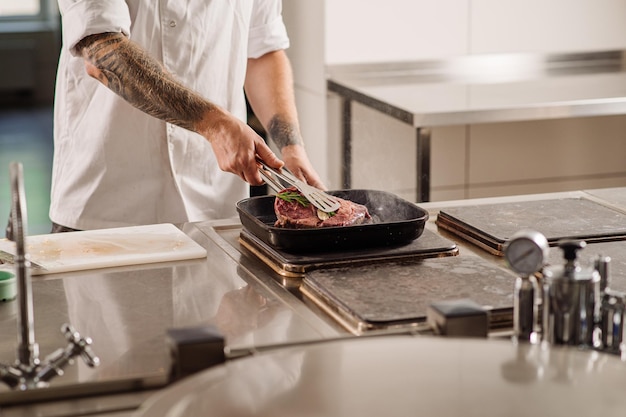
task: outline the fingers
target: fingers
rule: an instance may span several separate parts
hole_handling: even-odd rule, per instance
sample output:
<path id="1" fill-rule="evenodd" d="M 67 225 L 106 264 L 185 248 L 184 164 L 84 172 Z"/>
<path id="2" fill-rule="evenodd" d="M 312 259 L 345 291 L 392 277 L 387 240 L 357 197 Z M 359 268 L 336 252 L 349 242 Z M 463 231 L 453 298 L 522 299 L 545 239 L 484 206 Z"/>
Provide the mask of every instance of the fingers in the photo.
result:
<path id="1" fill-rule="evenodd" d="M 259 168 L 260 166 L 257 162 L 257 158 L 263 161 L 264 163 L 272 168 L 279 169 L 285 165 L 283 161 L 279 159 L 267 144 L 259 137 L 258 140 L 254 140 L 254 153 L 253 158 L 250 159 L 250 163 L 244 163 L 242 172 L 240 173 L 240 177 L 252 185 L 260 185 L 264 183 L 260 174 L 259 173 Z"/>
<path id="2" fill-rule="evenodd" d="M 254 186 L 260 185 L 264 183 L 258 169 L 258 165 L 256 164 L 256 160 L 253 160 L 253 162 L 245 165 L 239 175 L 243 180 L 251 185 L 256 185 Z"/>
<path id="3" fill-rule="evenodd" d="M 282 153 L 287 168 L 296 176 L 308 184 L 326 191 L 326 187 L 313 167 L 309 160 L 304 147 L 297 145 L 283 146 Z"/>
<path id="4" fill-rule="evenodd" d="M 261 185 L 263 182 L 256 159 L 260 159 L 271 168 L 279 169 L 285 166 L 300 179 L 317 188 L 326 189 L 319 176 L 311 164 L 302 145 L 285 145 L 281 150 L 284 161 L 279 158 L 256 132 L 239 120 L 230 120 L 234 122 L 234 127 L 225 135 L 219 134 L 211 138 L 210 142 L 216 156 L 220 169 L 237 175 L 246 182 L 252 185 Z"/>
<path id="5" fill-rule="evenodd" d="M 253 185 L 260 185 L 264 183 L 259 172 L 260 165 L 257 162 L 257 158 L 261 160 L 266 164 L 272 168 L 279 169 L 284 165 L 283 161 L 279 159 L 264 141 L 259 136 L 259 140 L 255 140 L 255 144 L 253 158 L 251 159 L 251 163 L 246 165 L 246 169 L 244 171 L 244 180 Z"/>
<path id="6" fill-rule="evenodd" d="M 240 177 L 244 181 L 252 185 L 260 185 L 264 183 L 258 171 L 257 158 L 261 158 L 265 163 L 272 167 L 281 168 L 284 164 L 273 152 L 262 139 L 250 128 L 239 121 L 235 121 L 233 131 L 225 135 L 215 135 L 210 142 L 221 170 L 232 173 Z"/>
<path id="7" fill-rule="evenodd" d="M 303 168 L 300 173 L 299 177 L 303 180 L 308 184 L 314 187 L 318 188 L 322 190 L 326 190 L 326 187 L 317 174 L 312 168 L 308 169 L 309 168 Z"/>
<path id="8" fill-rule="evenodd" d="M 305 179 L 308 184 L 322 190 L 327 190 L 327 188 L 317 175 L 315 175 L 309 176 L 305 175 Z"/>

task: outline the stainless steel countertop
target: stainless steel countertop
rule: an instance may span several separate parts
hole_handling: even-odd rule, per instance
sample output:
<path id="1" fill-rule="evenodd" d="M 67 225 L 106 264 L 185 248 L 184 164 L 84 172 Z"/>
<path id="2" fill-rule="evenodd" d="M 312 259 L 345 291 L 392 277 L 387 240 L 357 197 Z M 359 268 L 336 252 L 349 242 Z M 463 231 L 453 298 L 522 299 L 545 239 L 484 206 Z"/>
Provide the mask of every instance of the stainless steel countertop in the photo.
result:
<path id="1" fill-rule="evenodd" d="M 56 274 L 33 277 L 35 336 L 41 359 L 67 343 L 60 331 L 62 323 L 69 322 L 83 335 L 93 338 L 93 350 L 101 358 L 101 365 L 95 369 L 89 368 L 80 360 L 66 368 L 65 375 L 54 378 L 49 388 L 23 392 L 10 390 L 5 384 L 0 385 L 0 415 L 47 415 L 52 412 L 51 405 L 9 406 L 13 403 L 31 403 L 38 399 L 55 399 L 54 414 L 71 415 L 81 408 L 83 413 L 91 407 L 103 411 L 98 401 L 67 402 L 59 403 L 64 397 L 157 389 L 166 385 L 171 360 L 166 338 L 166 329 L 204 324 L 217 326 L 225 337 L 227 349 L 252 349 L 269 345 L 294 343 L 335 337 L 342 332 L 338 327 L 314 313 L 285 288 L 278 284 L 261 265 L 244 258 L 213 231 L 213 226 L 238 225 L 237 219 L 205 225 L 185 224 L 182 230 L 208 250 L 207 259 Z M 0 302 L 0 363 L 10 364 L 15 361 L 17 344 L 16 301 Z M 110 406 L 116 407 L 116 399 Z"/>
<path id="2" fill-rule="evenodd" d="M 83 415 L 89 413 L 105 416 L 115 412 L 116 417 L 128 415 L 152 393 L 165 387 L 170 363 L 166 334 L 167 328 L 207 324 L 216 325 L 226 337 L 226 347 L 230 350 L 257 350 L 270 349 L 275 345 L 296 344 L 350 336 L 344 329 L 291 288 L 280 283 L 275 272 L 247 253 L 235 238 L 240 227 L 238 219 L 227 219 L 219 221 L 181 225 L 182 230 L 207 249 L 208 258 L 201 260 L 115 268 L 33 277 L 35 336 L 43 357 L 66 343 L 59 330 L 62 323 L 69 321 L 82 335 L 93 337 L 93 351 L 102 357 L 102 366 L 90 369 L 80 361 L 68 368 L 65 375 L 52 380 L 50 388 L 31 393 L 14 392 L 0 385 L 0 416 Z M 441 208 L 461 205 L 583 196 L 604 201 L 626 211 L 626 188 L 479 199 L 419 204 L 431 213 L 426 228 L 458 243 L 461 256 L 478 256 L 504 267 L 504 261 L 438 228 L 434 221 Z M 16 356 L 16 322 L 14 302 L 0 302 L 0 363 L 13 363 Z M 92 395 L 70 401 L 66 399 L 79 394 Z M 33 402 L 38 396 L 46 400 L 40 403 Z"/>
<path id="3" fill-rule="evenodd" d="M 549 55 L 526 54 L 470 55 L 438 61 L 398 62 L 366 64 L 336 65 L 328 68 L 328 89 L 349 100 L 359 102 L 416 127 L 429 127 L 465 124 L 539 120 L 572 117 L 626 114 L 626 61 L 622 50 L 590 53 Z"/>

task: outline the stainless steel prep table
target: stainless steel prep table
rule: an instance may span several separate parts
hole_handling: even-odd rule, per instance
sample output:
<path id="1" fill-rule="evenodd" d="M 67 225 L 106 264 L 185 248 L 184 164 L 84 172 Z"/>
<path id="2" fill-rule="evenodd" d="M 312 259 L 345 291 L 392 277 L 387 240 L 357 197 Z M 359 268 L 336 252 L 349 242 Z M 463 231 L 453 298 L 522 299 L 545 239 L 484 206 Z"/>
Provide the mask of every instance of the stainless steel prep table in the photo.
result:
<path id="1" fill-rule="evenodd" d="M 33 294 L 35 337 L 42 358 L 67 344 L 60 330 L 62 323 L 70 322 L 82 335 L 93 338 L 93 351 L 101 358 L 101 365 L 95 369 L 89 368 L 80 360 L 66 368 L 65 375 L 52 379 L 49 388 L 22 392 L 10 390 L 5 384 L 0 384 L 0 416 L 77 415 L 130 411 L 145 399 L 147 392 L 166 386 L 171 361 L 165 334 L 168 328 L 208 324 L 217 326 L 224 335 L 228 350 L 253 349 L 269 345 L 298 343 L 337 337 L 342 331 L 314 313 L 292 294 L 269 276 L 262 266 L 243 258 L 210 230 L 205 233 L 193 224 L 185 224 L 182 230 L 207 249 L 208 255 L 205 259 L 37 276 L 33 277 Z M 0 303 L 0 362 L 11 365 L 16 359 L 17 335 L 16 314 L 16 300 Z M 216 222 L 211 226 L 238 225 L 238 219 Z"/>
<path id="2" fill-rule="evenodd" d="M 65 344 L 58 327 L 69 320 L 82 334 L 94 338 L 93 350 L 104 359 L 100 368 L 89 369 L 81 361 L 69 367 L 65 375 L 52 380 L 51 389 L 56 399 L 32 403 L 37 394 L 15 393 L 0 385 L 0 416 L 101 415 L 129 416 L 147 397 L 165 386 L 170 359 L 165 339 L 165 330 L 171 327 L 214 323 L 226 335 L 227 349 L 260 350 L 278 345 L 327 340 L 347 336 L 347 332 L 322 311 L 298 296 L 294 288 L 282 284 L 272 269 L 253 257 L 236 241 L 241 226 L 237 219 L 183 225 L 181 229 L 208 250 L 208 259 L 117 268 L 35 277 L 33 282 L 36 340 L 43 356 Z M 435 220 L 441 208 L 477 204 L 582 196 L 603 201 L 612 200 L 612 204 L 626 212 L 626 188 L 466 200 L 419 204 L 431 213 L 426 228 L 458 243 L 461 257 L 480 257 L 499 266 L 505 266 L 502 259 L 437 228 Z M 10 303 L 0 303 L 0 362 L 9 364 L 15 359 L 16 327 L 14 306 Z M 30 404 L 5 405 L 26 398 Z"/>
<path id="3" fill-rule="evenodd" d="M 405 62 L 337 65 L 328 68 L 328 90 L 339 95 L 342 101 L 343 188 L 351 188 L 351 121 L 351 102 L 357 102 L 381 112 L 415 128 L 417 149 L 416 162 L 417 177 L 416 202 L 430 201 L 430 127 L 485 123 L 541 120 L 574 117 L 626 114 L 626 63 L 622 50 L 579 54 L 546 55 L 514 54 L 463 56 L 443 61 Z M 600 78 L 604 87 L 598 87 Z"/>

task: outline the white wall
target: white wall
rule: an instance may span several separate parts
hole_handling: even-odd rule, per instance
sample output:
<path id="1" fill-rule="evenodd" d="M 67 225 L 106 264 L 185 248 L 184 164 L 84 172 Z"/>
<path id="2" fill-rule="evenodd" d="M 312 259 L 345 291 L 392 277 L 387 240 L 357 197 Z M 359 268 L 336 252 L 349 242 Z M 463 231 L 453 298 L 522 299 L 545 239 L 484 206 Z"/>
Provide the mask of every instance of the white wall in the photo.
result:
<path id="1" fill-rule="evenodd" d="M 515 52 L 575 52 L 626 48 L 626 1 L 622 0 L 428 0 L 333 0 L 326 2 L 325 22 L 318 27 L 325 29 L 325 62 L 330 65 L 347 63 L 429 59 L 468 54 Z"/>
<path id="2" fill-rule="evenodd" d="M 471 24 L 469 53 L 477 54 L 503 52 L 574 52 L 600 50 L 621 49 L 626 48 L 626 1 L 620 0 L 471 0 L 469 20 Z"/>
<path id="3" fill-rule="evenodd" d="M 468 48 L 469 0 L 332 0 L 326 2 L 325 23 L 325 58 L 327 65 L 360 62 L 375 62 L 411 60 L 448 57 L 466 53 Z"/>

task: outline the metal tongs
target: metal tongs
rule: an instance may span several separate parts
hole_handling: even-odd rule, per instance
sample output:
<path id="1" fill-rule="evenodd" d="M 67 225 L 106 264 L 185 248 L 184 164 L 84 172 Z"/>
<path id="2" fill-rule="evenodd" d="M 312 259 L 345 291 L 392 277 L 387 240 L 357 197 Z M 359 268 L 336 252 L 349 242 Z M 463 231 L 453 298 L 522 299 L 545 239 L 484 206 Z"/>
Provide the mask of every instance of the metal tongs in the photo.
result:
<path id="1" fill-rule="evenodd" d="M 277 180 L 279 179 L 283 181 L 288 185 L 296 187 L 308 201 L 320 210 L 324 212 L 329 213 L 337 211 L 340 206 L 340 202 L 338 198 L 334 197 L 315 187 L 309 185 L 299 179 L 285 168 L 277 170 L 268 166 L 261 160 L 257 158 L 257 162 L 260 164 L 259 171 L 264 181 L 277 193 L 286 188 Z"/>

